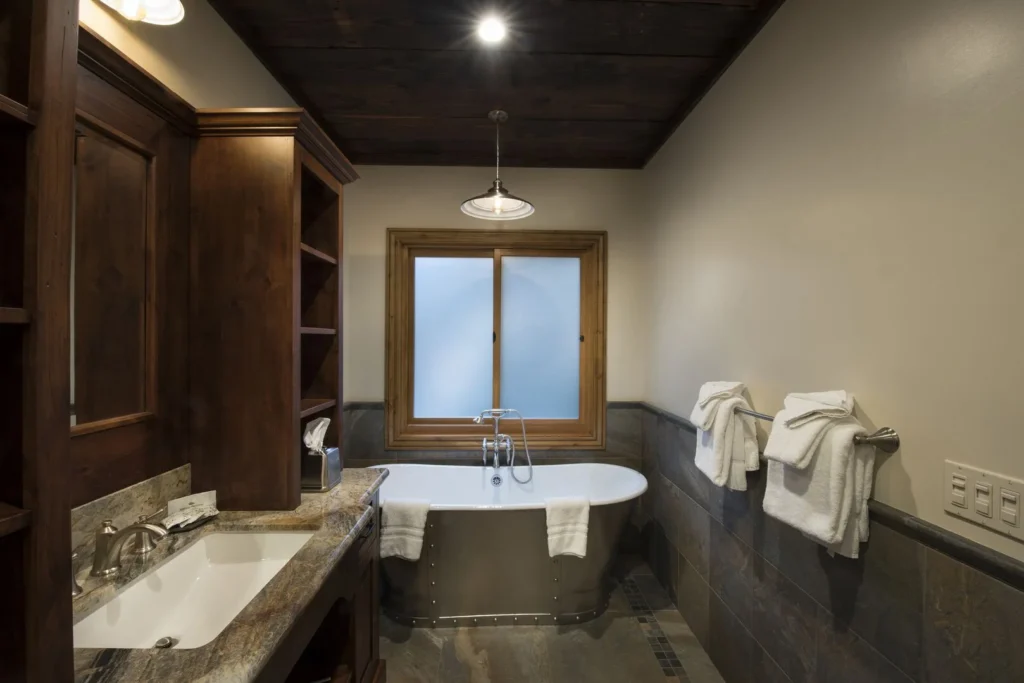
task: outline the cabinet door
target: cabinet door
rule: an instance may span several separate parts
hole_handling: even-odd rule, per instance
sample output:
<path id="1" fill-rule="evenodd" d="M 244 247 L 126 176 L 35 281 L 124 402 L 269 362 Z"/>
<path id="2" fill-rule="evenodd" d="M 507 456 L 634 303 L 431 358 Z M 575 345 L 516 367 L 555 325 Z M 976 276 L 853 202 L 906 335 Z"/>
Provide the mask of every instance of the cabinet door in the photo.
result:
<path id="1" fill-rule="evenodd" d="M 351 624 L 350 630 L 353 646 L 353 661 L 354 681 L 361 683 L 370 683 L 377 673 L 379 655 L 379 514 L 370 536 L 366 540 L 366 544 L 360 552 L 360 557 L 365 559 L 360 568 L 360 577 L 352 603 Z"/>

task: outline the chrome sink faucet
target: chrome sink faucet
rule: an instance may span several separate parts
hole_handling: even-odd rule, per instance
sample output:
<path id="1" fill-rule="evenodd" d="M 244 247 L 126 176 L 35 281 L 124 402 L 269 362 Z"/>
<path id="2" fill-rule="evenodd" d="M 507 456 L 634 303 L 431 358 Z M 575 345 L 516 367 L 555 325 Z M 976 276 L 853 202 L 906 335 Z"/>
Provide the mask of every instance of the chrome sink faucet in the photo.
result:
<path id="1" fill-rule="evenodd" d="M 169 533 L 163 526 L 141 522 L 126 527 L 120 531 L 112 525 L 112 520 L 104 520 L 101 529 L 96 532 L 94 561 L 91 576 L 98 577 L 112 577 L 119 572 L 121 565 L 121 553 L 123 545 L 130 539 L 134 540 L 134 553 L 139 554 L 146 554 L 155 547 L 152 542 L 159 541 Z"/>

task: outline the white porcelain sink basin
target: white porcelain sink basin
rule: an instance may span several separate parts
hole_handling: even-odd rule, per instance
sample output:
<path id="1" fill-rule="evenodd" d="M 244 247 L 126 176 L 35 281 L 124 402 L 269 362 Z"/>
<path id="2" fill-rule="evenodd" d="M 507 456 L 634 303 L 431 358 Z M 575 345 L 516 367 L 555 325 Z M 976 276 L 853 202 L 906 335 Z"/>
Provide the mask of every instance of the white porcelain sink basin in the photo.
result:
<path id="1" fill-rule="evenodd" d="M 159 639 L 169 637 L 176 640 L 175 649 L 198 648 L 212 641 L 286 564 L 313 535 L 308 532 L 277 532 L 273 533 L 215 533 L 204 537 L 157 569 L 132 585 L 74 627 L 74 647 L 79 648 L 152 648 Z"/>

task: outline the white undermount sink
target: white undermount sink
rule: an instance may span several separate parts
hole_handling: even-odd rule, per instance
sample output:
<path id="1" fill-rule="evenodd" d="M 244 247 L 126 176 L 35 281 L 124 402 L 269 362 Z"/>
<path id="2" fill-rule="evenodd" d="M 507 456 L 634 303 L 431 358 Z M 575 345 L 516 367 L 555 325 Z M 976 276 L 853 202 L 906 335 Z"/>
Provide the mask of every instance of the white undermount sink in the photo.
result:
<path id="1" fill-rule="evenodd" d="M 286 564 L 313 535 L 308 532 L 276 532 L 272 533 L 215 533 L 204 537 L 126 589 L 74 627 L 74 647 L 79 648 L 152 648 L 158 640 L 167 637 L 175 640 L 174 649 L 198 648 L 212 641 Z"/>

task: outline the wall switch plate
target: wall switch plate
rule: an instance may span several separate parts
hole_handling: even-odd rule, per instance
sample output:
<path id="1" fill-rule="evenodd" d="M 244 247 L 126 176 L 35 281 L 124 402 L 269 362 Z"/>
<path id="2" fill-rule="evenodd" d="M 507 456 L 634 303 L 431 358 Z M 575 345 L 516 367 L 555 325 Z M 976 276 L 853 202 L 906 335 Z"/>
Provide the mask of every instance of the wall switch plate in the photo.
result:
<path id="1" fill-rule="evenodd" d="M 997 532 L 1024 541 L 1024 528 L 1021 524 L 1021 502 L 1024 498 L 1024 481 L 1003 475 L 947 460 L 945 464 L 944 489 L 945 511 L 950 514 Z"/>

